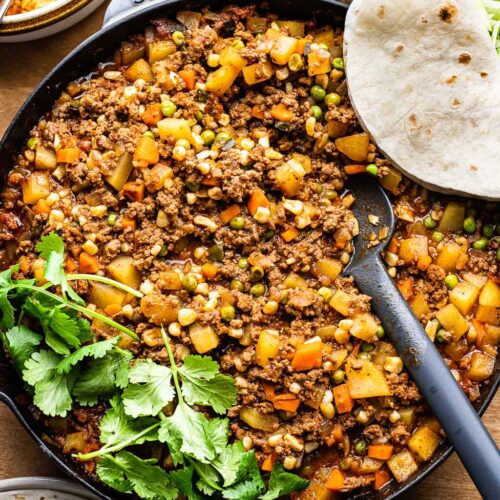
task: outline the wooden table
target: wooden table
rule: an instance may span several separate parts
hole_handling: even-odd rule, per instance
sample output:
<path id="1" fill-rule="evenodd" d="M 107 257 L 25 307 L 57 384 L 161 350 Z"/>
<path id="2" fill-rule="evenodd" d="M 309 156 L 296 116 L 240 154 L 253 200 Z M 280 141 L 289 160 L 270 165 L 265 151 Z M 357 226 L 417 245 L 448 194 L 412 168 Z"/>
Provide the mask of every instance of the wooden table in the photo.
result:
<path id="1" fill-rule="evenodd" d="M 101 24 L 104 8 L 102 7 L 91 16 L 76 26 L 64 32 L 43 40 L 29 43 L 12 45 L 0 45 L 0 135 L 4 132 L 13 115 L 32 89 L 49 70 L 66 54 L 81 41 L 97 30 Z M 35 445 L 6 408 L 0 404 L 0 479 L 23 476 L 44 475 L 62 475 L 40 452 Z M 407 498 L 412 499 L 468 500 L 480 497 L 455 454 L 434 474 L 415 489 Z M 500 395 L 497 396 L 483 419 L 497 442 L 500 442 Z"/>

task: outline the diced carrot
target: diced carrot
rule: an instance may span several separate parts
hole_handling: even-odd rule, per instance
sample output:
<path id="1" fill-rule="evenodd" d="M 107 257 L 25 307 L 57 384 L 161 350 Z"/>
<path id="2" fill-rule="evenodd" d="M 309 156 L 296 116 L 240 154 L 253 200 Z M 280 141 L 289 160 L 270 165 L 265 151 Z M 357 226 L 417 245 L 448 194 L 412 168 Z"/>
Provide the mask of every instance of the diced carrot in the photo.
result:
<path id="1" fill-rule="evenodd" d="M 299 54 L 303 54 L 305 49 L 306 44 L 311 42 L 306 38 L 300 38 L 302 39 L 298 39 L 296 47 L 295 52 Z"/>
<path id="2" fill-rule="evenodd" d="M 134 202 L 142 202 L 144 198 L 145 186 L 142 181 L 134 181 L 128 182 L 123 186 L 123 192 L 127 198 Z"/>
<path id="3" fill-rule="evenodd" d="M 351 398 L 347 384 L 341 384 L 341 385 L 334 387 L 333 390 L 335 402 L 339 414 L 344 413 L 348 413 L 353 409 L 354 405 L 354 400 Z"/>
<path id="4" fill-rule="evenodd" d="M 30 268 L 28 260 L 26 256 L 21 256 L 19 260 L 20 271 L 25 274 L 28 273 L 28 272 Z"/>
<path id="5" fill-rule="evenodd" d="M 241 213 L 241 209 L 238 205 L 234 204 L 229 207 L 221 212 L 220 214 L 220 218 L 221 220 L 224 224 L 228 224 L 231 220 L 232 219 L 237 216 Z"/>
<path id="6" fill-rule="evenodd" d="M 57 163 L 74 163 L 79 160 L 80 154 L 80 149 L 75 147 L 69 148 L 63 148 L 56 151 L 56 159 Z"/>
<path id="7" fill-rule="evenodd" d="M 399 245 L 400 245 L 399 241 L 395 238 L 393 237 L 390 242 L 387 248 L 387 251 L 391 253 L 398 254 L 399 250 Z"/>
<path id="8" fill-rule="evenodd" d="M 201 182 L 202 185 L 209 186 L 217 186 L 218 184 L 218 180 L 212 177 L 204 177 L 202 181 Z"/>
<path id="9" fill-rule="evenodd" d="M 312 369 L 320 366 L 322 362 L 322 341 L 318 338 L 317 340 L 309 341 L 297 347 L 291 364 L 295 371 L 303 371 Z"/>
<path id="10" fill-rule="evenodd" d="M 135 231 L 136 227 L 136 221 L 133 219 L 127 218 L 123 218 L 122 221 L 121 226 L 122 224 L 122 229 L 130 228 L 133 231 Z"/>
<path id="11" fill-rule="evenodd" d="M 263 382 L 263 386 L 264 394 L 267 400 L 272 402 L 274 400 L 275 394 L 275 390 L 274 385 L 267 382 Z"/>
<path id="12" fill-rule="evenodd" d="M 414 283 L 412 278 L 410 277 L 405 277 L 407 278 L 402 278 L 397 281 L 397 286 L 401 293 L 405 299 L 405 300 L 409 300 L 413 295 L 413 291 Z"/>
<path id="13" fill-rule="evenodd" d="M 476 319 L 472 319 L 472 323 L 476 332 L 476 337 L 475 342 L 478 347 L 482 345 L 483 340 L 485 333 L 484 327 L 482 322 L 481 322 Z"/>
<path id="14" fill-rule="evenodd" d="M 377 490 L 381 489 L 390 479 L 390 476 L 388 472 L 384 470 L 380 470 L 375 471 L 374 476 L 374 489 Z"/>
<path id="15" fill-rule="evenodd" d="M 40 199 L 36 204 L 34 210 L 36 214 L 49 214 L 51 210 L 45 199 Z"/>
<path id="16" fill-rule="evenodd" d="M 261 119 L 261 120 L 265 118 L 265 115 L 264 110 L 263 110 L 261 105 L 254 105 L 251 113 L 254 118 Z"/>
<path id="17" fill-rule="evenodd" d="M 184 81 L 188 90 L 193 90 L 195 87 L 195 71 L 193 70 L 180 70 L 178 74 L 180 78 Z"/>
<path id="18" fill-rule="evenodd" d="M 271 111 L 271 116 L 277 120 L 285 122 L 292 121 L 295 117 L 294 113 L 287 108 L 285 104 L 281 103 L 276 105 L 272 106 Z"/>
<path id="19" fill-rule="evenodd" d="M 121 311 L 121 306 L 117 304 L 109 304 L 104 310 L 104 311 L 108 316 L 112 316 L 115 314 L 116 314 Z"/>
<path id="20" fill-rule="evenodd" d="M 142 136 L 139 140 L 137 144 L 136 148 L 134 152 L 134 160 L 139 161 L 143 161 L 149 164 L 153 164 L 158 163 L 159 159 L 159 155 L 156 144 L 155 140 L 150 137 L 146 136 Z"/>
<path id="21" fill-rule="evenodd" d="M 285 242 L 289 242 L 296 238 L 300 233 L 298 229 L 294 227 L 291 227 L 286 230 L 280 233 L 280 235 L 283 239 Z"/>
<path id="22" fill-rule="evenodd" d="M 271 454 L 267 455 L 263 462 L 261 466 L 261 470 L 268 472 L 271 472 L 276 459 L 276 451 L 273 451 Z"/>
<path id="23" fill-rule="evenodd" d="M 432 257 L 429 255 L 421 255 L 418 259 L 417 264 L 417 268 L 422 271 L 426 271 L 432 262 Z"/>
<path id="24" fill-rule="evenodd" d="M 296 412 L 300 405 L 300 401 L 295 394 L 291 393 L 280 394 L 275 396 L 273 403 L 275 409 L 285 411 L 292 412 Z"/>
<path id="25" fill-rule="evenodd" d="M 331 472 L 325 485 L 326 488 L 333 491 L 340 491 L 344 484 L 344 477 L 342 471 L 338 468 L 334 468 Z"/>
<path id="26" fill-rule="evenodd" d="M 270 207 L 271 203 L 268 199 L 263 191 L 257 188 L 251 195 L 248 204 L 248 208 L 252 216 L 254 215 L 259 207 Z"/>
<path id="27" fill-rule="evenodd" d="M 78 266 L 74 259 L 67 257 L 65 261 L 65 265 L 64 266 L 67 273 L 71 273 L 75 272 L 78 268 Z"/>
<path id="28" fill-rule="evenodd" d="M 386 460 L 390 459 L 393 454 L 394 449 L 393 445 L 387 444 L 380 444 L 376 445 L 368 445 L 368 456 L 375 459 Z"/>
<path id="29" fill-rule="evenodd" d="M 215 264 L 211 263 L 206 263 L 202 265 L 202 269 L 201 271 L 203 276 L 208 279 L 214 279 L 217 275 L 218 271 L 218 267 Z"/>
<path id="30" fill-rule="evenodd" d="M 161 109 L 161 105 L 158 103 L 153 103 L 147 105 L 143 114 L 142 118 L 145 123 L 150 126 L 156 126 L 157 122 L 161 120 L 163 116 Z"/>
<path id="31" fill-rule="evenodd" d="M 83 273 L 95 274 L 99 269 L 98 261 L 96 256 L 92 256 L 86 253 L 87 252 L 82 252 L 79 257 L 80 268 L 80 272 Z"/>
<path id="32" fill-rule="evenodd" d="M 343 439 L 343 429 L 341 425 L 340 424 L 336 424 L 333 429 L 332 434 L 332 436 L 336 442 L 340 443 Z"/>
<path id="33" fill-rule="evenodd" d="M 360 174 L 366 172 L 366 165 L 362 164 L 353 164 L 351 165 L 347 165 L 344 167 L 346 174 L 351 175 Z"/>

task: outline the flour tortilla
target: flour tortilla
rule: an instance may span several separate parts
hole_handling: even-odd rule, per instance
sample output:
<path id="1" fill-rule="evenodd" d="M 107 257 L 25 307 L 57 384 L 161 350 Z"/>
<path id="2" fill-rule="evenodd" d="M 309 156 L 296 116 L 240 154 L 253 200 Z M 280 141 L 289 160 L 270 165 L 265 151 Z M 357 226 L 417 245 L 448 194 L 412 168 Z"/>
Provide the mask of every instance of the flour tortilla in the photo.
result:
<path id="1" fill-rule="evenodd" d="M 360 120 L 375 142 L 389 159 L 412 179 L 434 190 L 500 200 L 500 60 L 488 35 L 484 17 L 475 0 L 354 0 L 347 14 L 345 30 L 344 53 L 350 98 Z"/>

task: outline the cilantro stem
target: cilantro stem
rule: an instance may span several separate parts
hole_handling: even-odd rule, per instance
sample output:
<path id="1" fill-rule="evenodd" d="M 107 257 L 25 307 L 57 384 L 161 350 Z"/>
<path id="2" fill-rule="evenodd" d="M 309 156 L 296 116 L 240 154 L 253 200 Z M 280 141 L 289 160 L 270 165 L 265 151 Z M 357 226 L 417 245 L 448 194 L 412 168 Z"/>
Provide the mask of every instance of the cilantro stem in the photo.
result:
<path id="1" fill-rule="evenodd" d="M 137 440 L 146 435 L 150 432 L 156 428 L 160 426 L 160 422 L 155 423 L 134 436 L 125 441 L 124 441 L 113 446 L 104 446 L 98 450 L 85 454 L 79 454 L 73 455 L 77 460 L 85 461 L 101 456 L 121 450 L 133 444 Z"/>
<path id="2" fill-rule="evenodd" d="M 218 491 L 223 491 L 225 490 L 215 483 L 214 483 L 204 474 L 203 470 L 199 467 L 197 462 L 189 457 L 188 455 L 187 458 L 190 463 L 196 471 L 197 473 L 203 480 L 205 482 L 212 488 Z"/>
<path id="3" fill-rule="evenodd" d="M 166 333 L 162 324 L 161 330 L 161 334 L 168 354 L 171 366 L 171 369 L 178 398 L 178 404 L 184 404 L 183 396 L 182 395 L 179 381 L 178 376 L 178 372 L 176 364 L 170 344 Z"/>
<path id="4" fill-rule="evenodd" d="M 47 296 L 69 308 L 73 309 L 81 313 L 99 320 L 108 325 L 126 334 L 138 342 L 139 338 L 136 333 L 124 326 L 116 322 L 108 317 L 90 309 L 73 303 L 65 299 L 42 288 L 30 285 L 20 283 L 15 285 L 16 288 L 23 288 L 37 292 Z"/>
<path id="5" fill-rule="evenodd" d="M 76 274 L 72 275 L 66 275 L 66 279 L 69 281 L 73 280 L 81 280 L 101 282 L 122 290 L 133 295 L 138 298 L 142 298 L 144 296 L 143 293 L 117 281 L 106 277 L 90 274 Z"/>

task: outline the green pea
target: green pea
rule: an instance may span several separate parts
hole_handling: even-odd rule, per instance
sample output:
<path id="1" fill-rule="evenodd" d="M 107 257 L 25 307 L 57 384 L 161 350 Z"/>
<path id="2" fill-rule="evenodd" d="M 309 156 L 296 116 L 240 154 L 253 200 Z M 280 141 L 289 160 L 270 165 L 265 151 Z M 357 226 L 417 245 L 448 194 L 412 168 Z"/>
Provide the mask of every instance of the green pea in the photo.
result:
<path id="1" fill-rule="evenodd" d="M 434 231 L 432 235 L 432 240 L 436 243 L 437 243 L 441 242 L 444 238 L 444 234 L 438 231 Z"/>
<path id="2" fill-rule="evenodd" d="M 323 112 L 321 108 L 318 106 L 315 105 L 311 107 L 311 110 L 313 114 L 313 116 L 317 121 L 321 120 L 323 116 Z"/>
<path id="3" fill-rule="evenodd" d="M 289 297 L 289 292 L 290 291 L 286 290 L 280 293 L 280 304 L 285 305 L 288 303 Z"/>
<path id="4" fill-rule="evenodd" d="M 382 325 L 379 325 L 378 330 L 377 328 L 376 334 L 377 338 L 382 339 L 385 335 L 385 331 Z"/>
<path id="5" fill-rule="evenodd" d="M 365 455 L 367 451 L 367 447 L 368 445 L 366 440 L 365 439 L 361 439 L 357 441 L 355 445 L 355 452 L 359 455 Z"/>
<path id="6" fill-rule="evenodd" d="M 445 286 L 450 290 L 451 290 L 457 286 L 459 282 L 458 277 L 454 274 L 449 274 L 445 277 L 444 282 Z"/>
<path id="7" fill-rule="evenodd" d="M 190 292 L 196 291 L 195 290 L 197 286 L 199 284 L 195 275 L 190 273 L 185 276 L 182 280 L 182 285 L 184 289 Z"/>
<path id="8" fill-rule="evenodd" d="M 262 279 L 264 275 L 264 271 L 261 265 L 256 265 L 252 266 L 250 270 L 250 274 L 249 278 L 251 282 L 255 282 L 260 280 Z"/>
<path id="9" fill-rule="evenodd" d="M 326 198 L 322 198 L 320 201 L 320 205 L 323 206 L 331 206 L 331 200 L 330 200 Z"/>
<path id="10" fill-rule="evenodd" d="M 32 137 L 28 139 L 27 143 L 27 147 L 33 151 L 39 142 L 39 138 L 35 137 Z"/>
<path id="11" fill-rule="evenodd" d="M 323 189 L 323 185 L 318 182 L 319 183 L 315 183 L 314 188 L 315 192 L 318 194 L 322 193 Z"/>
<path id="12" fill-rule="evenodd" d="M 161 108 L 162 114 L 166 117 L 172 117 L 176 111 L 178 109 L 177 108 L 176 104 L 169 100 L 165 99 L 165 100 L 161 101 Z"/>
<path id="13" fill-rule="evenodd" d="M 310 89 L 310 94 L 313 99 L 318 102 L 323 101 L 326 95 L 326 92 L 324 88 L 319 85 L 315 85 Z"/>
<path id="14" fill-rule="evenodd" d="M 370 352 L 374 350 L 374 346 L 372 344 L 366 343 L 362 343 L 361 347 L 361 351 L 364 352 Z"/>
<path id="15" fill-rule="evenodd" d="M 288 66 L 290 70 L 295 72 L 300 70 L 303 66 L 303 60 L 302 58 L 299 54 L 295 53 L 290 56 L 290 57 L 288 61 Z"/>
<path id="16" fill-rule="evenodd" d="M 173 41 L 176 46 L 181 46 L 184 44 L 185 40 L 185 36 L 182 32 L 178 31 L 174 31 L 176 32 L 172 33 L 172 39 Z"/>
<path id="17" fill-rule="evenodd" d="M 201 110 L 197 110 L 194 114 L 195 119 L 199 122 L 201 122 L 202 121 L 204 116 L 202 111 Z"/>
<path id="18" fill-rule="evenodd" d="M 370 353 L 366 352 L 361 352 L 358 356 L 359 359 L 368 360 L 368 361 L 371 360 L 372 357 Z"/>
<path id="19" fill-rule="evenodd" d="M 338 94 L 334 92 L 330 93 L 328 93 L 325 97 L 324 101 L 326 105 L 331 105 L 329 104 L 335 105 L 339 105 L 342 101 L 342 97 Z"/>
<path id="20" fill-rule="evenodd" d="M 445 332 L 444 330 L 439 330 L 436 334 L 435 340 L 439 343 L 443 343 L 446 341 L 446 337 Z"/>
<path id="21" fill-rule="evenodd" d="M 237 230 L 242 229 L 244 228 L 245 222 L 245 218 L 242 216 L 236 216 L 230 220 L 230 227 Z"/>
<path id="22" fill-rule="evenodd" d="M 160 251 L 158 255 L 161 257 L 163 257 L 168 254 L 168 249 L 167 245 L 163 244 Z"/>
<path id="23" fill-rule="evenodd" d="M 469 234 L 473 234 L 476 230 L 477 226 L 474 217 L 470 216 L 465 219 L 463 225 L 464 230 Z"/>
<path id="24" fill-rule="evenodd" d="M 244 286 L 242 282 L 238 280 L 234 279 L 233 279 L 230 284 L 230 288 L 234 290 L 237 290 L 241 292 L 244 290 Z"/>
<path id="25" fill-rule="evenodd" d="M 112 212 L 108 214 L 106 221 L 109 226 L 114 226 L 116 223 L 119 216 L 119 214 L 114 212 Z"/>
<path id="26" fill-rule="evenodd" d="M 330 288 L 326 287 L 322 287 L 318 290 L 318 294 L 326 301 L 324 302 L 329 302 L 333 296 L 333 292 Z"/>
<path id="27" fill-rule="evenodd" d="M 349 470 L 353 463 L 353 458 L 352 456 L 348 456 L 341 459 L 339 464 L 341 469 L 345 471 Z"/>
<path id="28" fill-rule="evenodd" d="M 274 230 L 268 229 L 270 230 L 266 230 L 263 235 L 264 240 L 267 241 L 271 240 L 275 235 L 276 234 Z"/>
<path id="29" fill-rule="evenodd" d="M 366 166 L 366 172 L 371 175 L 375 177 L 379 176 L 378 175 L 378 169 L 377 165 L 372 163 Z"/>
<path id="30" fill-rule="evenodd" d="M 484 238 L 481 238 L 473 243 L 473 248 L 477 250 L 485 250 L 488 244 L 488 239 Z"/>
<path id="31" fill-rule="evenodd" d="M 337 384 L 341 384 L 345 379 L 345 374 L 344 370 L 338 369 L 333 373 L 333 378 L 335 383 Z"/>
<path id="32" fill-rule="evenodd" d="M 189 191 L 194 192 L 198 191 L 200 187 L 200 183 L 197 183 L 186 180 L 185 183 L 186 187 Z"/>
<path id="33" fill-rule="evenodd" d="M 492 225 L 485 225 L 484 227 L 483 225 L 482 231 L 483 235 L 488 238 L 492 238 L 495 232 L 495 227 Z"/>
<path id="34" fill-rule="evenodd" d="M 426 229 L 433 229 L 437 226 L 437 222 L 430 216 L 426 216 L 423 221 L 423 224 Z"/>
<path id="35" fill-rule="evenodd" d="M 266 291 L 265 285 L 261 283 L 257 283 L 250 288 L 250 294 L 256 297 L 259 297 L 264 295 Z"/>
<path id="36" fill-rule="evenodd" d="M 233 320 L 235 315 L 235 308 L 231 305 L 226 305 L 222 307 L 221 306 L 220 314 L 221 312 L 221 317 L 224 321 L 229 322 Z"/>
<path id="37" fill-rule="evenodd" d="M 155 139 L 155 137 L 152 131 L 148 130 L 143 133 L 144 138 L 145 137 L 148 137 L 152 139 Z"/>
<path id="38" fill-rule="evenodd" d="M 206 129 L 208 130 L 204 130 L 201 134 L 201 137 L 205 145 L 210 145 L 214 142 L 215 138 L 215 134 L 212 130 Z"/>
<path id="39" fill-rule="evenodd" d="M 216 245 L 211 246 L 208 251 L 209 257 L 212 261 L 217 262 L 222 262 L 224 258 L 224 252 L 222 246 L 216 244 Z"/>
<path id="40" fill-rule="evenodd" d="M 344 62 L 343 58 L 337 57 L 339 58 L 334 58 L 332 62 L 334 68 L 340 70 L 344 70 Z"/>
<path id="41" fill-rule="evenodd" d="M 243 41 L 239 39 L 237 39 L 232 43 L 232 47 L 236 48 L 237 49 L 241 49 L 245 48 L 245 45 Z"/>
<path id="42" fill-rule="evenodd" d="M 222 131 L 215 136 L 215 138 L 214 142 L 218 145 L 222 146 L 228 142 L 231 138 L 230 134 L 228 132 Z"/>
<path id="43" fill-rule="evenodd" d="M 248 259 L 245 257 L 241 257 L 238 261 L 238 263 L 237 264 L 240 269 L 246 269 L 248 266 Z"/>
<path id="44" fill-rule="evenodd" d="M 338 194 L 335 190 L 329 189 L 325 191 L 324 195 L 328 200 L 332 200 L 337 198 Z"/>

